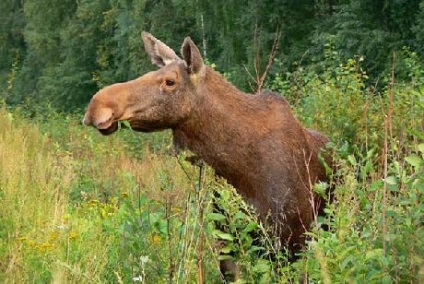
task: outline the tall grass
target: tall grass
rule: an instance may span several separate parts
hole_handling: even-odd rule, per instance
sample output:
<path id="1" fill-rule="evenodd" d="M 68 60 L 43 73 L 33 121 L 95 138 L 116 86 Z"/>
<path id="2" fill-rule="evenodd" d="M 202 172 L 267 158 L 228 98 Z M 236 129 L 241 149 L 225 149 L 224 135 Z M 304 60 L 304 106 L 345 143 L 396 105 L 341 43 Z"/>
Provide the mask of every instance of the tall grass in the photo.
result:
<path id="1" fill-rule="evenodd" d="M 3 123 L 0 134 L 0 155 L 1 159 L 0 176 L 0 232 L 1 236 L 0 257 L 0 281 L 8 283 L 24 282 L 89 283 L 117 282 L 128 283 L 134 279 L 145 282 L 182 280 L 195 277 L 198 268 L 194 260 L 199 245 L 197 211 L 209 205 L 202 197 L 202 203 L 197 203 L 194 192 L 199 188 L 196 180 L 188 177 L 196 176 L 194 167 L 183 161 L 155 152 L 155 146 L 137 150 L 143 153 L 142 159 L 131 158 L 126 152 L 138 141 L 131 141 L 132 135 L 126 133 L 105 139 L 91 129 L 82 130 L 75 119 L 53 115 L 54 119 L 36 122 L 2 109 L 0 113 L 0 119 Z M 216 260 L 210 257 L 203 264 L 215 268 L 206 270 L 205 275 L 217 275 Z M 213 244 L 205 244 L 205 255 L 209 255 Z M 160 144 L 165 139 L 157 138 Z M 45 123 L 52 126 L 47 129 Z"/>
<path id="2" fill-rule="evenodd" d="M 53 272 L 57 256 L 63 254 L 60 244 L 63 240 L 64 234 L 60 228 L 64 225 L 66 215 L 68 198 L 66 191 L 71 182 L 73 174 L 69 157 L 54 155 L 51 150 L 53 144 L 40 134 L 37 128 L 30 124 L 16 119 L 9 113 L 2 110 L 0 116 L 2 123 L 0 130 L 0 205 L 1 262 L 2 280 L 8 282 L 29 282 L 33 279 L 48 280 Z"/>

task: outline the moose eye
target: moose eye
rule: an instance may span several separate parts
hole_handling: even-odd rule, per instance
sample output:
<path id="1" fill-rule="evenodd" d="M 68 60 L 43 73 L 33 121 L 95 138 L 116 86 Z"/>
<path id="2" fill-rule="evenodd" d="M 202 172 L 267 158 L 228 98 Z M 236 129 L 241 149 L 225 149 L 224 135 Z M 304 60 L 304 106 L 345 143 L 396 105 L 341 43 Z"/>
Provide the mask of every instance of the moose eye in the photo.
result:
<path id="1" fill-rule="evenodd" d="M 165 80 L 165 82 L 166 86 L 170 87 L 175 85 L 175 81 L 170 79 L 169 79 Z"/>

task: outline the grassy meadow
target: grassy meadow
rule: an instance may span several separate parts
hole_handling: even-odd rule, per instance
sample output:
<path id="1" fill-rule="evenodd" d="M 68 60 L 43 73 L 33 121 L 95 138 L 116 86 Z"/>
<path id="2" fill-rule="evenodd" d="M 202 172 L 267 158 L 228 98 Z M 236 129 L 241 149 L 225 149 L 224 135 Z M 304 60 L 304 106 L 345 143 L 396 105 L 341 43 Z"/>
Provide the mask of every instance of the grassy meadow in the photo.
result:
<path id="1" fill-rule="evenodd" d="M 302 275 L 307 275 L 311 283 L 424 283 L 424 150 L 422 124 L 424 105 L 423 70 L 414 67 L 413 60 L 409 58 L 410 83 L 399 83 L 390 75 L 379 90 L 365 86 L 366 77 L 353 60 L 321 74 L 293 74 L 291 82 L 276 76 L 268 86 L 280 91 L 291 101 L 298 116 L 306 124 L 330 135 L 338 170 L 335 174 L 335 201 L 326 208 L 327 216 L 319 219 L 309 234 L 310 240 L 301 260 L 287 266 L 282 252 L 277 254 L 275 262 L 269 260 L 273 242 L 251 211 L 225 182 L 214 177 L 212 169 L 206 167 L 201 170 L 185 161 L 185 154 L 173 155 L 170 133 L 139 134 L 123 128 L 110 137 L 103 137 L 93 129 L 82 127 L 79 122 L 83 114 L 60 114 L 48 109 L 42 109 L 30 114 L 23 108 L 0 107 L 0 283 L 220 283 L 216 240 L 226 240 L 223 250 L 236 256 L 241 265 L 240 278 L 237 283 L 297 283 Z M 214 189 L 220 193 L 217 203 L 226 209 L 225 213 L 212 213 L 211 202 Z M 224 232 L 213 227 L 212 221 L 220 222 L 228 229 Z M 322 191 L 328 184 L 319 184 L 316 189 Z M 250 235 L 255 229 L 259 237 Z M 330 230 L 322 230 L 324 224 Z"/>
<path id="2" fill-rule="evenodd" d="M 156 153 L 154 147 L 148 147 L 154 142 L 150 137 L 144 140 L 129 133 L 106 138 L 102 137 L 92 129 L 82 128 L 76 116 L 70 117 L 50 117 L 37 122 L 2 109 L 0 113 L 2 124 L 0 136 L 1 174 L 1 210 L 0 280 L 5 283 L 100 283 L 109 282 L 129 283 L 133 278 L 145 282 L 157 281 L 162 282 L 175 277 L 188 279 L 196 274 L 195 255 L 198 240 L 196 218 L 198 207 L 190 191 L 197 185 L 186 174 L 193 175 L 193 167 L 186 163 L 180 165 L 177 159 L 160 152 Z M 169 146 L 169 134 L 157 134 L 157 145 L 163 146 L 164 153 Z M 136 143 L 140 147 L 139 160 L 125 152 Z M 216 265 L 212 256 L 208 265 Z M 207 249 L 204 256 L 211 254 Z M 211 269 L 208 273 L 217 273 Z"/>

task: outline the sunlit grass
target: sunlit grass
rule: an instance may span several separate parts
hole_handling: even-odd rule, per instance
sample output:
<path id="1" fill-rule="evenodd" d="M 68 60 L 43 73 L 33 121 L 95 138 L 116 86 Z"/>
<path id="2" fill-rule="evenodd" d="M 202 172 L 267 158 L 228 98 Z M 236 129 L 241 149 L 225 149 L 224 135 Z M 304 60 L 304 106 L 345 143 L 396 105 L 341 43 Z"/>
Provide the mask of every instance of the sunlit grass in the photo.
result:
<path id="1" fill-rule="evenodd" d="M 37 128 L 32 125 L 22 122 L 3 110 L 0 114 L 2 125 L 0 129 L 0 185 L 1 189 L 0 206 L 0 231 L 2 244 L 0 254 L 3 279 L 12 282 L 30 281 L 32 279 L 49 279 L 48 272 L 52 267 L 57 256 L 61 254 L 61 247 L 60 243 L 63 236 L 62 232 L 59 228 L 64 225 L 67 207 L 67 188 L 71 182 L 73 174 L 72 168 L 68 167 L 70 158 L 66 156 L 56 156 L 51 150 L 51 143 L 44 137 L 40 135 Z M 27 271 L 33 271 L 29 275 Z"/>
<path id="2" fill-rule="evenodd" d="M 76 120 L 64 117 L 55 118 L 56 123 L 49 129 L 46 125 L 3 109 L 0 113 L 2 124 L 0 134 L 0 281 L 8 283 L 30 282 L 81 283 L 127 282 L 145 273 L 143 280 L 187 279 L 196 276 L 197 268 L 194 255 L 198 246 L 196 210 L 194 195 L 196 184 L 194 167 L 183 161 L 155 152 L 155 148 L 141 142 L 138 152 L 143 153 L 141 158 L 130 157 L 129 147 L 134 147 L 137 140 L 131 144 L 122 140 L 133 134 L 124 133 L 105 138 L 92 129 L 81 127 Z M 216 274 L 216 260 L 210 259 L 214 266 L 208 273 Z M 140 258 L 149 259 L 142 268 Z M 168 143 L 165 138 L 159 138 L 160 143 Z M 212 250 L 210 243 L 204 250 Z"/>

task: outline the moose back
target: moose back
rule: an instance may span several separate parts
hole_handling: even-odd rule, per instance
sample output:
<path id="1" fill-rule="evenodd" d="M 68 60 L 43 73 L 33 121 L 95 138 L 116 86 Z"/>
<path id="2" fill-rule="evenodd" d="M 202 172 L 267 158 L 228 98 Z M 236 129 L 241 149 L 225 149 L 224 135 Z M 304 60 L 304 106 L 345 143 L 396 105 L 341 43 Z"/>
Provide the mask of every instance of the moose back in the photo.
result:
<path id="1" fill-rule="evenodd" d="M 189 37 L 185 38 L 181 49 L 182 59 L 167 45 L 144 31 L 142 37 L 146 51 L 154 64 L 161 68 L 156 71 L 150 72 L 131 81 L 111 85 L 104 88 L 94 95 L 89 104 L 83 121 L 84 125 L 92 125 L 105 135 L 111 134 L 118 129 L 118 121 L 127 120 L 134 131 L 148 132 L 168 129 L 172 130 L 175 145 L 180 148 L 189 149 L 215 169 L 216 173 L 228 180 L 246 200 L 254 206 L 262 219 L 272 224 L 275 233 L 290 250 L 295 252 L 303 247 L 305 240 L 304 234 L 323 205 L 323 200 L 312 191 L 313 183 L 326 180 L 326 172 L 318 157 L 321 148 L 325 147 L 328 138 L 315 131 L 305 129 L 294 116 L 287 101 L 279 95 L 266 91 L 256 95 L 243 93 L 224 79 L 222 75 L 205 65 L 198 49 Z"/>

